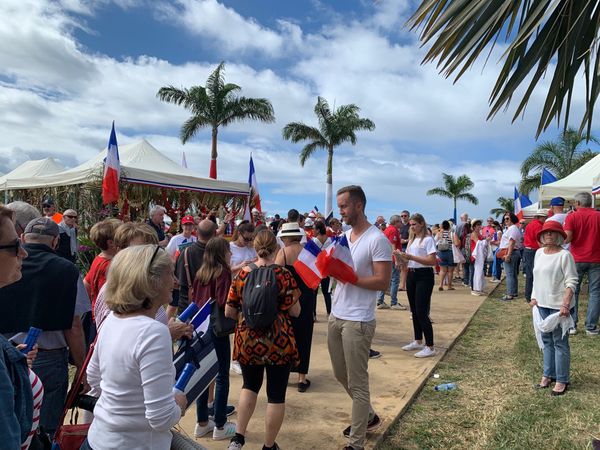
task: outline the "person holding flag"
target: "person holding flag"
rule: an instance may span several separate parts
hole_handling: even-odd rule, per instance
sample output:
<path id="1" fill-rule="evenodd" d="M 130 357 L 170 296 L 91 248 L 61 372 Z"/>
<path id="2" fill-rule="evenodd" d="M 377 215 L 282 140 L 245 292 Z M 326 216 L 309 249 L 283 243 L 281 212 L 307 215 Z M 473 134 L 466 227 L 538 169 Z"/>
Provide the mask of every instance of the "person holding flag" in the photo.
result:
<path id="1" fill-rule="evenodd" d="M 355 283 L 339 282 L 335 290 L 328 325 L 328 347 L 334 375 L 352 399 L 352 423 L 342 432 L 349 440 L 346 450 L 364 449 L 366 441 L 366 432 L 376 430 L 382 422 L 371 407 L 368 370 L 369 353 L 376 326 L 375 315 L 377 291 L 385 290 L 389 285 L 391 275 L 392 253 L 388 240 L 379 229 L 370 223 L 365 216 L 366 198 L 364 191 L 360 186 L 350 185 L 337 191 L 337 202 L 342 220 L 351 227 L 341 238 L 348 244 L 336 249 L 341 251 L 347 249 L 351 256 L 351 263 L 356 274 Z M 346 264 L 347 258 L 336 258 L 339 264 Z"/>

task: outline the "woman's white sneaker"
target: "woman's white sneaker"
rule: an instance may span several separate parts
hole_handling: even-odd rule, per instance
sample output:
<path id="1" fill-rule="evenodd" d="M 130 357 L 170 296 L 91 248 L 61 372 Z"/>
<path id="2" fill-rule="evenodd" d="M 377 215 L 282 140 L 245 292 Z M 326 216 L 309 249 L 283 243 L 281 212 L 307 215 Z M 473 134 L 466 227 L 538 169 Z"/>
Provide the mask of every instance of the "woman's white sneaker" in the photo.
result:
<path id="1" fill-rule="evenodd" d="M 424 344 L 420 344 L 415 341 L 412 342 L 402 347 L 402 350 L 407 351 L 421 350 L 424 348 Z"/>
<path id="2" fill-rule="evenodd" d="M 226 422 L 222 428 L 220 429 L 215 426 L 213 430 L 213 440 L 221 440 L 230 439 L 235 436 L 236 430 L 236 424 L 232 422 Z"/>
<path id="3" fill-rule="evenodd" d="M 432 357 L 433 356 L 437 353 L 435 349 L 428 347 L 424 347 L 421 351 L 417 352 L 414 356 L 418 358 Z"/>

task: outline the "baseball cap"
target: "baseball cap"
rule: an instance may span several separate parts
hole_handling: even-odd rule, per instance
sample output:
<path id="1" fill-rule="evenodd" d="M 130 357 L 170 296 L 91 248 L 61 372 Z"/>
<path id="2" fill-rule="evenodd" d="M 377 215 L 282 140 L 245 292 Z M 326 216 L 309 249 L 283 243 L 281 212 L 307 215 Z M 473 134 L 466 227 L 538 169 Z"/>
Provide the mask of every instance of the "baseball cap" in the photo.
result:
<path id="1" fill-rule="evenodd" d="M 554 197 L 556 198 L 552 198 L 550 202 L 550 206 L 564 206 L 565 202 L 565 199 L 561 197 Z"/>
<path id="2" fill-rule="evenodd" d="M 182 225 L 187 224 L 195 224 L 193 216 L 191 216 L 187 215 L 189 216 L 185 216 L 181 219 L 181 223 Z"/>
<path id="3" fill-rule="evenodd" d="M 54 202 L 52 198 L 48 197 L 49 198 L 44 199 L 42 203 L 42 207 L 47 207 L 54 206 Z"/>
<path id="4" fill-rule="evenodd" d="M 50 218 L 44 217 L 40 217 L 29 222 L 25 228 L 24 234 L 36 234 L 55 237 L 59 235 L 59 228 L 57 224 Z"/>

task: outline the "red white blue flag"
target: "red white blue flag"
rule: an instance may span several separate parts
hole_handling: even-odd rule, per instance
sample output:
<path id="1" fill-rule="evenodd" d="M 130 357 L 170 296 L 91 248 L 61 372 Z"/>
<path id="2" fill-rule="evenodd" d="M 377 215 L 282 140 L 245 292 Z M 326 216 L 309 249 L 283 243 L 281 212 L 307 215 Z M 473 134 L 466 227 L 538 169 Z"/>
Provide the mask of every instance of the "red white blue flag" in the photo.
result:
<path id="1" fill-rule="evenodd" d="M 521 203 L 521 197 L 516 187 L 514 189 L 514 213 L 519 219 L 523 219 L 523 215 Z"/>
<path id="2" fill-rule="evenodd" d="M 113 120 L 112 128 L 108 144 L 107 155 L 105 160 L 104 171 L 102 186 L 102 195 L 104 205 L 118 201 L 119 195 L 120 163 L 115 129 Z"/>
<path id="3" fill-rule="evenodd" d="M 251 189 L 251 198 L 249 203 L 260 212 L 262 213 L 260 198 L 256 174 L 253 162 L 252 156 L 251 154 L 249 164 L 249 176 L 248 183 Z"/>
<path id="4" fill-rule="evenodd" d="M 344 234 L 333 244 L 325 251 L 320 254 L 317 259 L 316 265 L 323 277 L 330 276 L 341 282 L 355 284 L 357 280 L 357 276 L 354 269 L 353 261 L 346 235 Z"/>
<path id="5" fill-rule="evenodd" d="M 320 270 L 316 267 L 316 262 L 319 255 L 322 251 L 314 241 L 308 240 L 302 251 L 300 253 L 297 260 L 293 265 L 298 274 L 310 289 L 316 289 L 320 284 L 322 277 Z"/>

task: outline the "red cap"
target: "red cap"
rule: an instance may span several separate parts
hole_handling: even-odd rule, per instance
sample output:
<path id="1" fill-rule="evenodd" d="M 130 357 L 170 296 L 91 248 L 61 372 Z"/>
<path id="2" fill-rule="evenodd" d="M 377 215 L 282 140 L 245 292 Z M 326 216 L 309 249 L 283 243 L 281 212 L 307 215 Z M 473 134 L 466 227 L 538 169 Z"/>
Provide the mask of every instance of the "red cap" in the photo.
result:
<path id="1" fill-rule="evenodd" d="M 195 224 L 195 222 L 193 216 L 185 216 L 181 219 L 181 223 L 182 225 L 187 224 Z"/>
<path id="2" fill-rule="evenodd" d="M 541 242 L 541 238 L 543 233 L 547 231 L 553 231 L 558 233 L 566 240 L 566 234 L 560 222 L 553 220 L 546 220 L 542 228 L 538 233 L 537 238 L 538 242 Z"/>

